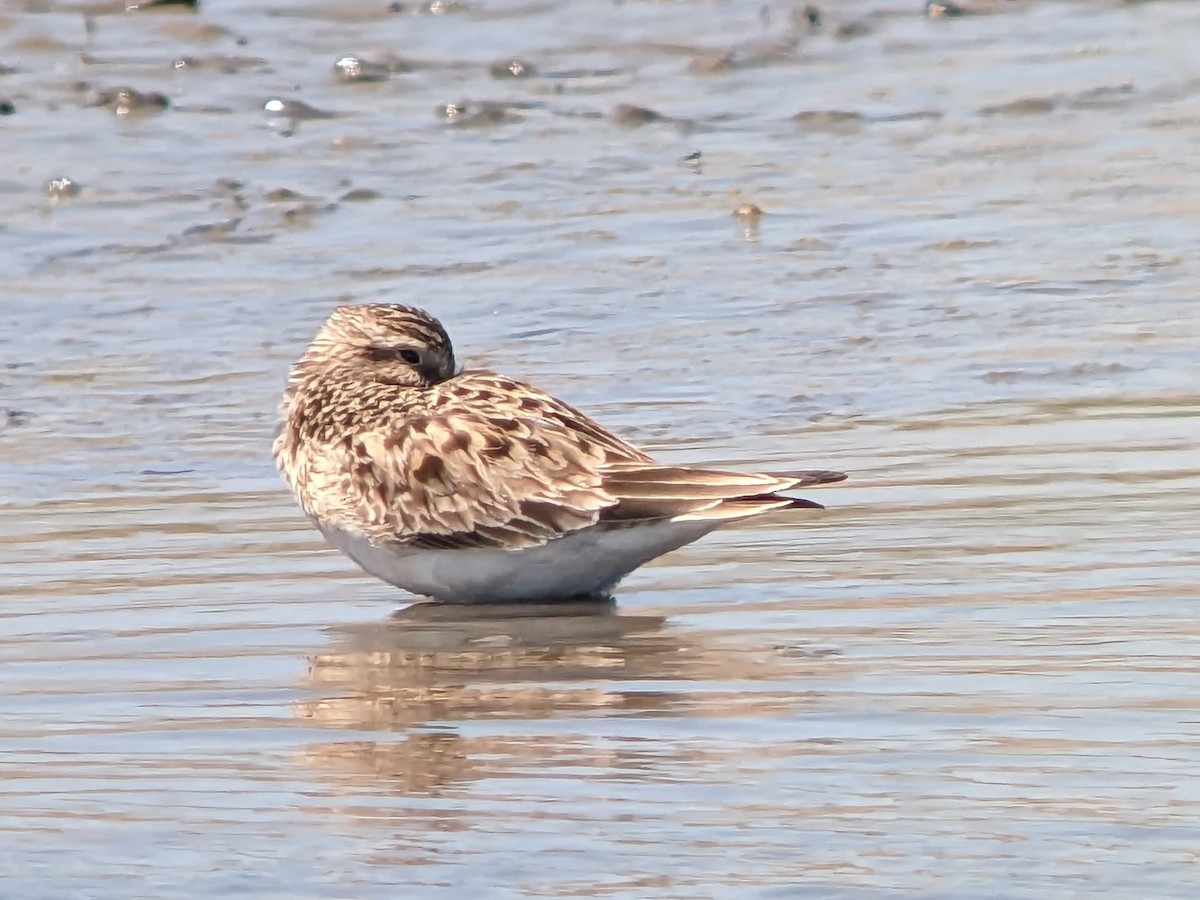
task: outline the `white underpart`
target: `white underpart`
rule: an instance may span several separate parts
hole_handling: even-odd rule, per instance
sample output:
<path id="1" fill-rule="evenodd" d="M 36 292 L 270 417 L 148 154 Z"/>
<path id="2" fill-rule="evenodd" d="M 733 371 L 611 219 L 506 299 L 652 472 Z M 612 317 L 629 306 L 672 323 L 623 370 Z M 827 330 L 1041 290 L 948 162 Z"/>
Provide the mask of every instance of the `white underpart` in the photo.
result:
<path id="1" fill-rule="evenodd" d="M 622 578 L 649 560 L 698 539 L 722 523 L 718 521 L 683 521 L 675 520 L 609 530 L 590 528 L 570 533 L 538 547 L 521 550 L 472 549 L 456 550 L 413 549 L 398 545 L 376 545 L 361 536 L 340 529 L 321 528 L 329 541 L 372 575 L 408 591 L 450 603 L 478 603 L 557 599 L 580 595 L 601 595 L 611 591 Z"/>

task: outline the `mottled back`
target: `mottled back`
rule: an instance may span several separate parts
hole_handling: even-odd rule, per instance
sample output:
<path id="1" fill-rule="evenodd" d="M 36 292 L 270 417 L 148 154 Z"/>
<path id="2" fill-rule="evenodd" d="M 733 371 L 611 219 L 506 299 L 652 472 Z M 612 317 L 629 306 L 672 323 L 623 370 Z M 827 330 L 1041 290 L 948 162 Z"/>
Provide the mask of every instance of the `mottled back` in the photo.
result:
<path id="1" fill-rule="evenodd" d="M 444 328 L 429 314 L 404 306 L 356 306 L 336 309 L 291 372 L 274 449 L 277 464 L 308 514 L 322 527 L 364 537 L 374 544 L 436 549 L 491 548 L 521 550 L 591 526 L 613 527 L 676 518 L 720 520 L 745 517 L 770 508 L 817 504 L 778 496 L 774 491 L 845 477 L 828 471 L 776 476 L 663 466 L 575 409 L 526 384 L 485 371 L 456 372 L 453 349 Z"/>

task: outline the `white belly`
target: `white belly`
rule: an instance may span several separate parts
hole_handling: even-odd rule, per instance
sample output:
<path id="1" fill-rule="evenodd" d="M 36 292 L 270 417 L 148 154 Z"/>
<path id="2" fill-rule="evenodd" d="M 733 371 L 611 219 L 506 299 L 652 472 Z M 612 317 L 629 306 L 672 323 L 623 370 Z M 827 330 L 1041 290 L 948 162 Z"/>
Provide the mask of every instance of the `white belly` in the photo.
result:
<path id="1" fill-rule="evenodd" d="M 365 538 L 339 529 L 321 528 L 327 539 L 367 572 L 395 586 L 448 603 L 475 603 L 547 600 L 608 594 L 624 576 L 649 560 L 697 539 L 721 523 L 710 521 L 669 521 L 612 530 L 589 528 L 563 536 L 539 547 L 513 551 L 488 549 L 442 550 L 414 549 L 393 545 L 374 545 Z"/>

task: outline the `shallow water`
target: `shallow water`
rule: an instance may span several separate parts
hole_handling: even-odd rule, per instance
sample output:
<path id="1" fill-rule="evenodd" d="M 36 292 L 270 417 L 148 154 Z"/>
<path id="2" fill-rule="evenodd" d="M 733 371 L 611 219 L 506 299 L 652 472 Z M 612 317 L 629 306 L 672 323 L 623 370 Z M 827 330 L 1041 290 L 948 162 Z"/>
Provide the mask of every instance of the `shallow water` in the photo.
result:
<path id="1" fill-rule="evenodd" d="M 0 90 L 16 111 L 0 120 L 0 240 L 6 264 L 0 304 L 0 897 L 453 896 L 764 897 L 1194 897 L 1200 884 L 1200 669 L 1195 639 L 1200 403 L 1196 302 L 1200 96 L 1190 3 L 996 3 L 997 14 L 928 21 L 917 4 L 828 6 L 815 33 L 786 4 L 452 4 L 388 14 L 385 4 L 207 4 L 199 12 L 107 9 L 54 3 L 0 12 Z M 464 358 L 536 381 L 670 461 L 842 468 L 852 480 L 814 493 L 830 510 L 724 530 L 633 575 L 613 608 L 459 612 L 418 607 L 325 548 L 279 484 L 268 454 L 285 369 L 332 305 L 342 298 L 418 302 L 443 317 Z M 124 115 L 86 103 L 120 85 L 167 94 L 172 106 Z M 396 69 L 384 82 L 339 83 L 333 62 L 351 52 Z M 338 116 L 290 120 L 263 114 L 266 99 L 298 100 Z M 517 56 L 541 75 L 497 80 L 487 68 Z M 628 128 L 619 103 L 654 109 L 663 119 Z M 49 196 L 45 182 L 67 175 L 82 187 L 75 196 Z M 436 110 L 467 100 L 453 123 Z"/>

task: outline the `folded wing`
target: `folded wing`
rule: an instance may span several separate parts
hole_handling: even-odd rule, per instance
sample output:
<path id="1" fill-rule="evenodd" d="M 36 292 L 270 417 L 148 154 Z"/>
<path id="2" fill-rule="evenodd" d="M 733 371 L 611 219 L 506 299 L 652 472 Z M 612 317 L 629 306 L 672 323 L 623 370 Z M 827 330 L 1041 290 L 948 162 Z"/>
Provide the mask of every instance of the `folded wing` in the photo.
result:
<path id="1" fill-rule="evenodd" d="M 512 403 L 499 404 L 483 372 L 424 415 L 360 434 L 339 448 L 338 468 L 353 475 L 343 481 L 347 505 L 357 529 L 373 539 L 429 548 L 521 548 L 540 545 L 561 535 L 597 524 L 614 527 L 670 518 L 717 521 L 751 516 L 770 509 L 820 506 L 809 501 L 783 496 L 778 492 L 844 479 L 841 473 L 817 471 L 770 475 L 660 465 L 575 409 L 524 386 Z"/>

